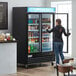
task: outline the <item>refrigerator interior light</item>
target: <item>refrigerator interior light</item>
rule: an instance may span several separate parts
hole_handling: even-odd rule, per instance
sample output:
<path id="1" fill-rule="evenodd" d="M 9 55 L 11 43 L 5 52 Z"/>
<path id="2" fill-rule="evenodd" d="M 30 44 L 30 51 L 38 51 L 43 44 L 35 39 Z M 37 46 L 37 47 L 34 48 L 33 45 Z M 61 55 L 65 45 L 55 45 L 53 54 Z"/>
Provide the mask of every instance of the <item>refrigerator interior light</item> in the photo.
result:
<path id="1" fill-rule="evenodd" d="M 57 8 L 50 8 L 38 7 L 28 7 L 27 10 L 27 12 L 37 12 L 41 13 L 39 12 L 50 13 L 55 13 L 56 9 Z"/>

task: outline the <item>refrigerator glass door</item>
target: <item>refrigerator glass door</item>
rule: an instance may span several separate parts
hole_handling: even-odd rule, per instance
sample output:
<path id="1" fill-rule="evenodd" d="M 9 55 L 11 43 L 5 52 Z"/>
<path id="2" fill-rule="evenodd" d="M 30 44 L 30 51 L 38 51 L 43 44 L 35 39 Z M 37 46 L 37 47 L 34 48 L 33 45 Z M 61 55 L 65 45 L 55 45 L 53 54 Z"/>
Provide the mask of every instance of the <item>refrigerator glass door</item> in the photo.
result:
<path id="1" fill-rule="evenodd" d="M 68 31 L 68 14 L 61 14 L 57 13 L 56 15 L 55 13 L 55 26 L 56 24 L 56 19 L 61 19 L 62 22 L 61 23 L 63 27 L 64 27 L 66 32 Z M 64 42 L 63 51 L 64 52 L 68 52 L 68 39 L 63 33 L 62 37 Z"/>
<path id="2" fill-rule="evenodd" d="M 53 51 L 53 35 L 52 37 L 53 34 L 52 33 L 48 33 L 46 30 L 47 27 L 49 26 L 51 30 L 53 27 L 53 15 L 51 14 L 42 14 L 42 52 L 48 52 Z"/>
<path id="3" fill-rule="evenodd" d="M 39 35 L 40 37 L 39 32 L 39 14 L 28 14 L 28 53 L 30 54 L 31 53 L 35 53 L 39 52 Z"/>

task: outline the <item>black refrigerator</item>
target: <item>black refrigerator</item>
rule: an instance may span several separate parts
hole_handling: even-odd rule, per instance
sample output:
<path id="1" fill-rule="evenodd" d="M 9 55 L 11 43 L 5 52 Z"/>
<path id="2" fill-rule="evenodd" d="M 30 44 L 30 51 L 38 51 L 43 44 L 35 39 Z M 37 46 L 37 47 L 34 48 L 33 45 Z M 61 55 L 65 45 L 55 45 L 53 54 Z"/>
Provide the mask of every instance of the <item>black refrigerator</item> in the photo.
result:
<path id="1" fill-rule="evenodd" d="M 55 19 L 55 13 L 56 9 L 54 8 L 46 8 L 40 7 L 42 8 L 38 7 L 14 7 L 13 10 L 13 35 L 16 39 L 18 41 L 17 52 L 17 62 L 23 64 L 25 64 L 26 65 L 35 63 L 48 62 L 48 61 L 52 62 L 56 59 L 55 58 L 53 47 L 53 33 L 50 33 L 52 34 L 46 32 L 46 28 L 49 26 L 52 29 L 53 28 L 55 24 L 54 25 L 55 21 L 54 23 Z"/>

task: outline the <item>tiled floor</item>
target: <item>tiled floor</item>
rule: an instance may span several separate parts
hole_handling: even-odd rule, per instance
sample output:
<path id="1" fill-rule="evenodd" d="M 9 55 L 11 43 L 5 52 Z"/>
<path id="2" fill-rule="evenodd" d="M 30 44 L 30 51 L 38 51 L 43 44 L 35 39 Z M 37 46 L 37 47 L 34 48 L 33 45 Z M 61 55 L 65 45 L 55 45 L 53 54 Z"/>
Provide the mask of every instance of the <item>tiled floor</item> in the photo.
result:
<path id="1" fill-rule="evenodd" d="M 3 76 L 57 76 L 56 73 L 56 68 L 55 70 L 53 66 L 50 66 L 49 62 L 47 65 L 43 66 L 39 67 L 41 66 L 37 66 L 27 69 L 26 69 L 23 67 L 18 67 L 18 71 L 17 74 L 5 75 L 0 75 Z M 62 74 L 59 76 L 64 76 Z"/>

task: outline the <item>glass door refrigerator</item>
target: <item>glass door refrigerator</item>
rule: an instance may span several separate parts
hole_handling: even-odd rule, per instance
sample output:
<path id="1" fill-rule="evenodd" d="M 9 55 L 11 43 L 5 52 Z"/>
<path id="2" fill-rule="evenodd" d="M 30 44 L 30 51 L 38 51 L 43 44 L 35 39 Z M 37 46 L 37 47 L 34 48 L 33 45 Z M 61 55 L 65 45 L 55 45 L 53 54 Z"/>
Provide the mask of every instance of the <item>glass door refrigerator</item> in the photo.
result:
<path id="1" fill-rule="evenodd" d="M 28 14 L 28 54 L 32 53 L 36 53 L 40 52 L 40 47 L 39 49 L 40 41 L 40 28 L 39 30 L 40 25 L 39 18 L 39 14 Z"/>
<path id="2" fill-rule="evenodd" d="M 50 26 L 52 30 L 54 23 L 54 18 L 55 8 L 42 8 L 38 7 L 30 8 L 32 7 L 28 8 L 27 7 L 28 21 L 28 63 L 38 63 L 50 61 L 52 62 L 56 59 L 55 58 L 53 50 L 53 34 L 51 34 L 47 33 L 46 29 L 49 25 Z"/>
<path id="3" fill-rule="evenodd" d="M 47 13 L 49 14 L 35 13 L 31 12 L 33 13 L 28 13 L 28 63 L 31 63 L 29 62 L 34 63 L 43 62 L 52 61 L 50 62 L 54 61 L 55 57 L 54 58 L 53 47 L 53 35 L 48 33 L 47 33 L 46 29 L 49 25 L 52 29 L 53 27 L 53 20 L 54 14 L 49 13 L 51 14 Z"/>
<path id="4" fill-rule="evenodd" d="M 42 39 L 41 37 L 42 41 L 42 52 L 48 52 L 53 51 L 53 33 L 51 33 L 51 34 L 46 31 L 46 28 L 49 27 L 50 27 L 51 30 L 53 27 L 53 15 L 51 14 L 42 14 L 42 20 L 41 18 L 42 22 L 42 25 L 41 23 L 42 29 L 42 37 L 41 35 Z"/>
<path id="5" fill-rule="evenodd" d="M 28 51 L 29 55 L 31 53 L 36 53 L 43 52 L 41 53 L 46 52 L 54 51 L 53 50 L 53 35 L 48 33 L 47 34 L 46 28 L 49 26 L 52 30 L 53 26 L 53 15 L 51 14 L 28 14 Z"/>
<path id="6" fill-rule="evenodd" d="M 46 8 L 40 7 L 42 8 L 38 7 L 14 7 L 13 10 L 13 35 L 16 39 L 18 41 L 17 50 L 17 62 L 23 64 L 27 65 L 30 64 L 35 63 L 48 62 L 48 61 L 52 62 L 56 59 L 55 58 L 53 47 L 53 33 L 50 33 L 52 34 L 46 32 L 46 28 L 49 26 L 52 29 L 53 28 L 55 24 L 54 24 L 56 14 L 55 16 L 55 13 L 56 9 L 54 8 Z"/>

